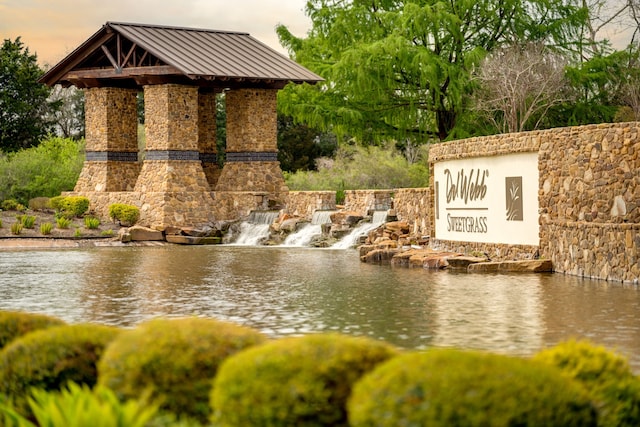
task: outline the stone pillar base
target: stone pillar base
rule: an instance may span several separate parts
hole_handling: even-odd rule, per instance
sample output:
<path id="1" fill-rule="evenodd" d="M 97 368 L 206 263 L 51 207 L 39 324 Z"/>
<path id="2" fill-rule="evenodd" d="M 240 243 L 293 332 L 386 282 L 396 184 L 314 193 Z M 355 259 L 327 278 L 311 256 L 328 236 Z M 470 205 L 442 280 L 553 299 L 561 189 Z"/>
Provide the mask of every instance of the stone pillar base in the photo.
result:
<path id="1" fill-rule="evenodd" d="M 279 162 L 275 161 L 243 161 L 233 162 L 227 161 L 224 166 L 216 187 L 216 191 L 232 191 L 241 192 L 245 191 L 266 193 L 272 195 L 276 198 L 288 193 L 288 187 L 286 186 Z"/>
<path id="2" fill-rule="evenodd" d="M 210 187 L 212 189 L 216 188 L 216 186 L 222 172 L 222 171 L 218 165 L 214 163 L 203 163 L 203 170 Z"/>
<path id="3" fill-rule="evenodd" d="M 154 192 L 167 192 L 171 193 L 192 192 L 209 193 L 211 190 L 204 172 L 200 161 L 166 160 L 145 160 L 138 178 L 134 191 L 143 193 Z"/>
<path id="4" fill-rule="evenodd" d="M 134 189 L 141 166 L 138 162 L 87 161 L 86 161 L 85 161 L 78 180 L 73 191 L 80 192 L 108 192 L 131 191 Z"/>
<path id="5" fill-rule="evenodd" d="M 64 193 L 65 195 L 84 196 L 90 200 L 90 210 L 103 221 L 109 221 L 109 205 L 116 203 L 122 203 L 137 206 L 140 210 L 139 224 L 158 230 L 164 230 L 168 227 L 175 226 L 200 227 L 214 221 L 214 200 L 210 192 L 152 192 L 148 193 L 134 192 L 89 192 L 83 191 Z"/>

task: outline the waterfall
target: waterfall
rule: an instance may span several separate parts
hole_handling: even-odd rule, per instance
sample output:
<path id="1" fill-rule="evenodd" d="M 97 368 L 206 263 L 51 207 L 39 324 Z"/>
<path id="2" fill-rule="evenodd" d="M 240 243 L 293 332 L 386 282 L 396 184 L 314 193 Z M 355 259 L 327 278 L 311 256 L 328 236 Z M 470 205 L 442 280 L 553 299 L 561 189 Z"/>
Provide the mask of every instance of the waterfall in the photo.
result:
<path id="1" fill-rule="evenodd" d="M 313 212 L 311 224 L 318 225 L 320 225 L 331 222 L 331 214 L 335 213 L 337 211 L 333 210 L 317 210 Z"/>
<path id="2" fill-rule="evenodd" d="M 331 249 L 348 249 L 356 245 L 359 239 L 378 227 L 386 221 L 387 211 L 373 211 L 371 222 L 361 223 L 348 234 L 335 244 L 331 246 Z"/>
<path id="3" fill-rule="evenodd" d="M 256 246 L 260 244 L 269 237 L 269 226 L 279 217 L 279 211 L 251 211 L 246 221 L 240 224 L 240 232 L 237 238 L 231 243 L 236 245 L 251 246 Z"/>
<path id="4" fill-rule="evenodd" d="M 322 234 L 322 225 L 331 222 L 330 215 L 337 211 L 331 210 L 316 210 L 313 214 L 311 223 L 305 225 L 299 230 L 289 235 L 283 243 L 283 246 L 300 247 L 304 247 L 309 245 L 315 236 Z"/>

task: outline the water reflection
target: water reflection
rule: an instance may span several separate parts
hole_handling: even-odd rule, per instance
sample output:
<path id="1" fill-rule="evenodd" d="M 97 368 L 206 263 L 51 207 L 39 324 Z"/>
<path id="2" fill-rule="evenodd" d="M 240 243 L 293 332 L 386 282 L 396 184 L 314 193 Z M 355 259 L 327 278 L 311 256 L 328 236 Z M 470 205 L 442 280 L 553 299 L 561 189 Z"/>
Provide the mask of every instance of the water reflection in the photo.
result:
<path id="1" fill-rule="evenodd" d="M 52 314 L 71 322 L 87 321 L 127 326 L 155 316 L 210 316 L 254 327 L 274 336 L 330 331 L 374 337 L 407 348 L 446 346 L 483 349 L 509 354 L 527 355 L 571 337 L 585 337 L 612 348 L 617 348 L 631 358 L 635 370 L 640 371 L 640 293 L 638 287 L 617 285 L 558 275 L 489 275 L 390 268 L 359 263 L 356 251 L 224 246 L 193 247 L 164 246 L 139 248 L 99 248 L 78 250 L 0 251 L 0 309 L 18 309 Z"/>

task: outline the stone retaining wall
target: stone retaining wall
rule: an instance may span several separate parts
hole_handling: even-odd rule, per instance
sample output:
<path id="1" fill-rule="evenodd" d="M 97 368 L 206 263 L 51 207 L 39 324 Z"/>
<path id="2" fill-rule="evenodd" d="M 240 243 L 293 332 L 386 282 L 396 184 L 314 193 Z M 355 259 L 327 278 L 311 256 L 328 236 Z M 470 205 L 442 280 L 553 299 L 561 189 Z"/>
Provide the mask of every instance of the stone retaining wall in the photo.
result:
<path id="1" fill-rule="evenodd" d="M 336 191 L 290 191 L 286 209 L 290 215 L 305 217 L 304 218 L 310 221 L 313 217 L 313 213 L 317 210 L 336 210 Z"/>
<path id="2" fill-rule="evenodd" d="M 430 236 L 432 227 L 433 226 L 431 217 L 432 205 L 432 199 L 431 188 L 408 188 L 398 189 L 394 192 L 393 203 L 393 208 L 399 220 L 407 222 L 409 225 L 411 235 Z"/>
<path id="3" fill-rule="evenodd" d="M 387 210 L 391 209 L 394 190 L 390 189 L 383 190 L 345 190 L 345 198 L 344 209 L 348 211 L 356 212 L 365 217 L 371 210 L 378 211 Z"/>

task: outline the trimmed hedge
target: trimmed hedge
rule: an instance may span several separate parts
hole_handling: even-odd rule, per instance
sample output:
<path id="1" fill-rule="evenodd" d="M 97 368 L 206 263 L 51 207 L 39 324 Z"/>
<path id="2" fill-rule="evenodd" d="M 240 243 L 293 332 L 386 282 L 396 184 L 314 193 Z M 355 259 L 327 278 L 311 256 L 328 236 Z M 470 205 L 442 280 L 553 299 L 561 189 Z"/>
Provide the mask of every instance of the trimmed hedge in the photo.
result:
<path id="1" fill-rule="evenodd" d="M 80 217 L 88 211 L 90 204 L 89 199 L 83 196 L 59 196 L 49 199 L 50 206 L 58 212 L 69 218 L 76 217 Z"/>
<path id="2" fill-rule="evenodd" d="M 33 331 L 50 327 L 64 325 L 65 323 L 63 320 L 46 315 L 14 311 L 0 311 L 0 350 L 13 340 Z"/>
<path id="3" fill-rule="evenodd" d="M 19 411 L 26 410 L 26 399 L 31 387 L 47 390 L 59 390 L 70 381 L 93 386 L 97 380 L 97 363 L 107 345 L 120 333 L 119 329 L 107 326 L 90 324 L 77 324 L 52 327 L 36 331 L 14 340 L 0 352 L 0 394 L 4 394 L 14 399 L 14 404 Z"/>
<path id="4" fill-rule="evenodd" d="M 215 425 L 228 426 L 297 426 L 302 425 L 325 426 L 347 426 L 346 402 L 354 383 L 364 374 L 380 363 L 396 355 L 398 351 L 388 344 L 370 339 L 332 334 L 319 334 L 277 340 L 240 352 L 223 363 L 215 379 L 211 397 L 211 404 L 214 410 L 212 420 Z"/>
<path id="5" fill-rule="evenodd" d="M 120 225 L 127 226 L 132 226 L 139 220 L 140 212 L 138 207 L 131 205 L 123 204 L 119 203 L 115 203 L 109 206 L 109 217 L 114 221 L 118 221 Z"/>
<path id="6" fill-rule="evenodd" d="M 353 427 L 366 426 L 493 426 L 596 426 L 595 411 L 586 393 L 579 384 L 563 376 L 554 368 L 523 359 L 477 352 L 442 349 L 434 349 L 429 351 L 411 353 L 400 356 L 380 366 L 357 383 L 348 404 L 349 420 Z"/>
<path id="7" fill-rule="evenodd" d="M 627 359 L 604 348 L 593 344 L 587 341 L 578 341 L 572 340 L 540 352 L 532 359 L 559 368 L 564 375 L 579 382 L 587 389 L 596 405 L 599 416 L 599 426 L 640 426 L 640 379 L 633 374 Z"/>
<path id="8" fill-rule="evenodd" d="M 210 411 L 208 398 L 213 379 L 222 361 L 231 355 L 248 347 L 264 342 L 267 338 L 258 331 L 245 327 L 212 319 L 194 318 L 176 319 L 156 319 L 138 325 L 135 329 L 122 333 L 109 347 L 99 365 L 99 384 L 113 389 L 121 399 L 137 397 L 146 391 L 150 391 L 152 399 L 160 398 L 163 403 L 162 408 L 181 416 L 191 417 L 203 421 L 207 421 Z"/>

